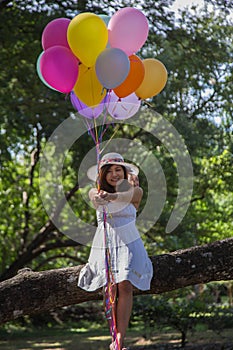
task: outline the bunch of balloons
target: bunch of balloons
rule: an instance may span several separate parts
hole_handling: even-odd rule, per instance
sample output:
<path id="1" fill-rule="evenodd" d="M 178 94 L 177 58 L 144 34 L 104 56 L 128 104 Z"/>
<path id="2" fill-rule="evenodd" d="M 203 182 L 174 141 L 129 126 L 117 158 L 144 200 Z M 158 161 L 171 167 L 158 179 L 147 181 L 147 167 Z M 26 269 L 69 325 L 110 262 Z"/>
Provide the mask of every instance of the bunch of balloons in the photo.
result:
<path id="1" fill-rule="evenodd" d="M 109 112 L 113 117 L 121 119 L 130 117 L 139 109 L 141 100 L 153 97 L 163 90 L 167 80 L 167 71 L 163 63 L 153 57 L 142 60 L 135 54 L 141 49 L 147 38 L 149 30 L 147 18 L 140 10 L 132 7 L 126 7 L 119 10 L 111 17 L 104 15 L 98 15 L 88 12 L 79 14 L 71 20 L 67 18 L 58 18 L 48 23 L 42 34 L 42 44 L 43 50 L 37 61 L 37 73 L 44 84 L 50 88 L 63 93 L 70 93 L 71 102 L 79 112 L 89 108 L 86 118 L 95 118 L 102 112 L 102 108 L 106 100 L 106 93 L 111 104 L 119 104 Z M 124 103 L 135 106 L 124 115 Z"/>

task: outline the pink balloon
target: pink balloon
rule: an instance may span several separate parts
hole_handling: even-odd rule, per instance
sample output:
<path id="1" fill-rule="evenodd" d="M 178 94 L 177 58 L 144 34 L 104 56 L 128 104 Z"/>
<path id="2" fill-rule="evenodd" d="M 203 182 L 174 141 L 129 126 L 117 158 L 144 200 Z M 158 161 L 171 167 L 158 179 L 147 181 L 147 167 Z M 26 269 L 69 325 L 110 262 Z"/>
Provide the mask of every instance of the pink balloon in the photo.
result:
<path id="1" fill-rule="evenodd" d="M 67 39 L 67 29 L 69 24 L 71 20 L 67 18 L 58 18 L 54 20 L 53 20 L 47 24 L 43 31 L 42 36 L 42 46 L 44 50 L 45 50 L 53 46 L 63 46 L 69 48 L 69 45 Z"/>
<path id="2" fill-rule="evenodd" d="M 149 29 L 148 22 L 146 16 L 139 10 L 135 8 L 130 7 L 126 7 L 117 11 L 111 18 L 108 25 L 109 33 L 109 42 L 111 47 L 115 47 L 119 48 L 125 52 L 128 56 L 133 54 L 137 52 L 141 48 L 145 42 L 147 38 Z"/>
<path id="3" fill-rule="evenodd" d="M 73 91 L 70 94 L 70 99 L 73 106 L 78 112 L 81 115 L 89 119 L 96 119 L 103 111 L 104 107 L 104 103 L 105 99 L 102 100 L 100 104 L 93 108 L 89 107 L 82 102 L 75 94 Z"/>
<path id="4" fill-rule="evenodd" d="M 130 94 L 126 97 L 120 99 L 113 91 L 110 92 L 108 101 L 106 103 L 106 107 L 110 115 L 114 118 L 120 120 L 127 119 L 131 117 L 137 113 L 139 109 L 141 104 L 141 100 L 137 97 L 135 93 Z"/>
<path id="5" fill-rule="evenodd" d="M 53 46 L 46 50 L 42 56 L 40 62 L 40 67 L 41 73 L 46 82 L 51 86 L 62 93 L 66 93 L 70 92 L 73 88 L 77 80 L 78 74 L 78 61 L 77 59 L 68 48 L 61 46 Z"/>

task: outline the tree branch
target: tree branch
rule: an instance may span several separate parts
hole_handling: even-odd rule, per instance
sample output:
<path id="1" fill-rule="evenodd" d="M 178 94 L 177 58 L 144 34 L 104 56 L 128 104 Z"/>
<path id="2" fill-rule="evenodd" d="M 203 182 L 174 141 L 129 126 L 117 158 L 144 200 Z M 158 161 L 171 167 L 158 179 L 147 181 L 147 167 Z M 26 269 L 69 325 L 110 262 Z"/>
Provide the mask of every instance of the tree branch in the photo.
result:
<path id="1" fill-rule="evenodd" d="M 38 126 L 36 124 L 35 128 L 36 132 L 36 146 L 32 152 L 31 153 L 31 161 L 29 171 L 29 186 L 28 191 L 24 191 L 23 193 L 25 210 L 24 212 L 25 220 L 25 225 L 22 236 L 22 245 L 21 250 L 22 252 L 25 248 L 27 241 L 27 240 L 29 233 L 29 225 L 31 217 L 30 208 L 30 202 L 34 185 L 34 181 L 35 171 L 38 161 L 39 163 L 41 149 L 40 138 L 40 134 Z"/>
<path id="2" fill-rule="evenodd" d="M 77 287 L 77 282 L 81 266 L 39 272 L 33 272 L 29 269 L 20 270 L 17 276 L 0 283 L 0 324 L 9 321 L 21 316 L 33 314 L 73 304 L 76 304 L 91 300 L 98 300 L 102 298 L 102 293 L 101 289 L 94 292 L 87 292 Z M 158 294 L 192 285 L 213 281 L 228 280 L 233 279 L 233 237 L 225 240 L 215 242 L 211 244 L 202 246 L 196 246 L 191 248 L 157 256 L 151 257 L 154 269 L 154 276 L 152 280 L 150 291 L 142 292 L 135 290 L 135 294 Z"/>
<path id="3" fill-rule="evenodd" d="M 17 272 L 17 270 L 21 268 L 30 262 L 31 262 L 32 258 L 32 252 L 40 246 L 47 238 L 50 233 L 55 229 L 55 225 L 50 221 L 48 221 L 41 229 L 39 232 L 33 240 L 27 247 L 25 251 L 19 255 L 17 259 L 9 266 L 9 268 L 4 271 L 0 277 L 0 281 L 10 278 Z"/>
<path id="4" fill-rule="evenodd" d="M 84 264 L 85 262 L 80 258 L 76 256 L 78 255 L 72 255 L 65 253 L 60 253 L 47 258 L 48 259 L 43 260 L 40 264 L 38 264 L 35 268 L 36 271 L 40 270 L 42 267 L 51 261 L 53 261 L 57 259 L 66 259 L 70 261 L 74 261 L 80 264 Z"/>
<path id="5" fill-rule="evenodd" d="M 36 259 L 35 258 L 43 253 L 57 249 L 61 248 L 74 247 L 80 246 L 81 244 L 77 242 L 70 239 L 69 240 L 61 241 L 63 240 L 58 240 L 54 242 L 48 243 L 46 245 L 40 246 L 36 249 L 34 250 L 32 255 L 32 259 Z"/>

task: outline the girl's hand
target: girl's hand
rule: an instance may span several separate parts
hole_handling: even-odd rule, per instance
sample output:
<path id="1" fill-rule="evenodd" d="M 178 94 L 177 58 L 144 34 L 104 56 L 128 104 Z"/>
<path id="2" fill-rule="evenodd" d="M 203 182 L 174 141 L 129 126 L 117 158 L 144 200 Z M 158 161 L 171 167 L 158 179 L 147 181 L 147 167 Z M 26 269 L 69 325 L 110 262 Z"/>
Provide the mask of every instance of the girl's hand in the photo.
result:
<path id="1" fill-rule="evenodd" d="M 99 194 L 100 198 L 104 198 L 103 199 L 107 197 L 108 194 L 109 193 L 103 190 L 100 190 L 98 194 Z"/>
<path id="2" fill-rule="evenodd" d="M 93 201 L 96 206 L 101 205 L 106 205 L 108 202 L 109 201 L 104 198 L 103 199 L 99 193 L 97 194 L 95 194 L 93 198 Z"/>
<path id="3" fill-rule="evenodd" d="M 91 200 L 95 208 L 96 208 L 100 205 L 106 205 L 107 203 L 107 201 L 103 198 L 101 198 L 101 196 L 97 189 L 96 188 L 92 188 L 89 192 L 89 197 Z"/>
<path id="4" fill-rule="evenodd" d="M 131 185 L 135 187 L 138 187 L 139 185 L 139 180 L 138 176 L 133 174 L 129 174 L 128 176 L 128 180 Z"/>
<path id="5" fill-rule="evenodd" d="M 108 202 L 111 201 L 115 200 L 117 198 L 117 194 L 115 193 L 109 193 L 105 191 L 101 190 L 99 193 L 99 196 L 103 199 Z"/>

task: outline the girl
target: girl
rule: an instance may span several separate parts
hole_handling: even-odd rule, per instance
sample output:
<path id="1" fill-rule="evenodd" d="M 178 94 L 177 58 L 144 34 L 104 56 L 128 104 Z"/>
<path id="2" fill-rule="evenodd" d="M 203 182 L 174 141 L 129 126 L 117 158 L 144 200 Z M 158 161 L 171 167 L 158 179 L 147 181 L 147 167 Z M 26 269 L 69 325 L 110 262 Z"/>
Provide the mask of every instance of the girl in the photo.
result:
<path id="1" fill-rule="evenodd" d="M 136 217 L 136 213 L 141 201 L 143 192 L 139 186 L 132 187 L 128 180 L 129 174 L 133 174 L 137 176 L 139 169 L 132 164 L 126 163 L 121 155 L 117 153 L 108 153 L 101 160 L 99 166 L 99 177 L 97 182 L 98 188 L 90 189 L 89 196 L 96 209 L 98 226 L 94 237 L 88 262 L 81 271 L 79 277 L 78 286 L 88 291 L 93 291 L 107 284 L 106 275 L 106 270 L 105 251 L 108 246 L 109 251 L 111 271 L 114 283 L 115 303 L 113 310 L 117 333 L 117 339 L 110 344 L 110 350 L 126 350 L 123 345 L 132 309 L 133 299 L 133 286 L 141 290 L 149 290 L 151 279 L 153 275 L 153 270 L 151 261 L 148 256 L 135 224 Z M 96 165 L 88 170 L 88 175 L 92 180 L 96 179 Z M 107 232 L 107 242 L 105 238 L 105 232 Z"/>

